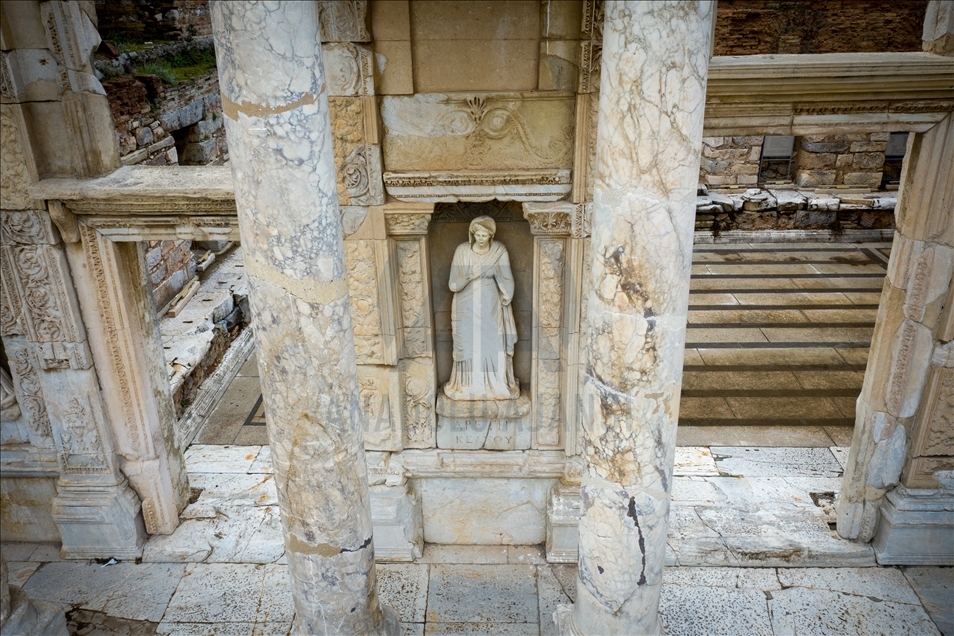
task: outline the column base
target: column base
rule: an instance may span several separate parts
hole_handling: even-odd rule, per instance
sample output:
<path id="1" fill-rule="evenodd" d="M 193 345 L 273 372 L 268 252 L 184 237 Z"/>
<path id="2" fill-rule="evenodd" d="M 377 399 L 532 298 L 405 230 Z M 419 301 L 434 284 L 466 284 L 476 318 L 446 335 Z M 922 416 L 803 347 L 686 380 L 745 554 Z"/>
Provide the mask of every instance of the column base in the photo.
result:
<path id="1" fill-rule="evenodd" d="M 560 485 L 551 490 L 547 506 L 546 547 L 546 557 L 548 563 L 570 563 L 574 564 L 578 562 L 579 533 L 579 521 L 581 514 L 581 503 L 579 486 L 568 486 Z"/>
<path id="2" fill-rule="evenodd" d="M 20 636 L 26 634 L 42 634 L 46 636 L 67 636 L 68 632 L 65 612 L 67 607 L 55 603 L 43 601 L 31 601 L 27 595 L 21 588 L 11 585 L 9 589 L 10 593 L 10 614 L 0 629 L 0 636 Z"/>
<path id="3" fill-rule="evenodd" d="M 61 556 L 67 559 L 114 558 L 131 559 L 140 557 L 147 538 L 138 497 L 125 481 L 120 485 L 100 486 L 62 487 L 53 501 L 52 516 L 59 529 L 62 543 Z"/>
<path id="4" fill-rule="evenodd" d="M 873 544 L 877 561 L 880 565 L 954 565 L 954 491 L 943 489 L 909 489 L 899 486 L 894 490 L 888 493 L 881 507 L 881 518 Z"/>
<path id="5" fill-rule="evenodd" d="M 371 513 L 375 558 L 376 562 L 411 562 L 421 557 L 423 548 L 423 525 L 420 495 L 404 484 L 399 486 L 376 485 L 370 487 Z"/>

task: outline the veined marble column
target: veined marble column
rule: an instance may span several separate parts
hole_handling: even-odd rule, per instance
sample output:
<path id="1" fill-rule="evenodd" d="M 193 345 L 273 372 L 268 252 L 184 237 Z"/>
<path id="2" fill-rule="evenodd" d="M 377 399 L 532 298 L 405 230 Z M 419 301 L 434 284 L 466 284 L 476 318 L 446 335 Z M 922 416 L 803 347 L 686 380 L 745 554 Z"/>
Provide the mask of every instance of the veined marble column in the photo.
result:
<path id="1" fill-rule="evenodd" d="M 293 634 L 398 634 L 397 614 L 378 603 L 363 431 L 328 106 L 319 35 L 318 2 L 263 2 L 222 0 L 210 6 L 245 266 L 251 287 L 250 297 L 270 443 L 296 609 Z"/>
<path id="2" fill-rule="evenodd" d="M 687 314 L 695 205 L 703 126 L 703 116 L 714 3 L 699 1 L 618 1 L 605 4 L 595 187 L 592 220 L 591 269 L 583 344 L 584 375 L 581 444 L 585 464 L 582 476 L 578 596 L 574 607 L 557 610 L 561 634 L 661 634 L 657 612 L 664 560 Z"/>

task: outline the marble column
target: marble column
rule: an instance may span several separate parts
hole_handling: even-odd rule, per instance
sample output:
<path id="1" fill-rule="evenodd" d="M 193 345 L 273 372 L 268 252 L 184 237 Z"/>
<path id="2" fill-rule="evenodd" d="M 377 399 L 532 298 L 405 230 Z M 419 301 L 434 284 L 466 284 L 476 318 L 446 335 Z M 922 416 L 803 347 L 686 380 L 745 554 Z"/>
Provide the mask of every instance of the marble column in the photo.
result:
<path id="1" fill-rule="evenodd" d="M 296 610 L 293 634 L 397 634 L 397 615 L 380 604 L 377 591 L 362 420 L 326 88 L 320 48 L 318 5 L 313 2 L 212 1 L 211 14 L 243 252 L 251 290 L 250 297 L 270 444 Z"/>
<path id="2" fill-rule="evenodd" d="M 585 466 L 582 474 L 578 596 L 572 610 L 565 606 L 556 612 L 561 634 L 659 634 L 661 629 L 657 613 L 664 560 L 687 314 L 695 205 L 714 2 L 622 1 L 605 4 L 597 150 L 586 323 L 583 332 L 584 381 L 581 446 Z"/>

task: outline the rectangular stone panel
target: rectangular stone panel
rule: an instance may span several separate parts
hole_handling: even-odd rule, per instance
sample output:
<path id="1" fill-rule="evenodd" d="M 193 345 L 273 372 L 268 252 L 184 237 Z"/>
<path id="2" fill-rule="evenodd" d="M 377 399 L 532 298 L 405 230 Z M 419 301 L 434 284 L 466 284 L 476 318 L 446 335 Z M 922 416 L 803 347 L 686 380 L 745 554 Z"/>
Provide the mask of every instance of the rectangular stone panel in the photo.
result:
<path id="1" fill-rule="evenodd" d="M 566 169 L 572 166 L 574 109 L 575 97 L 561 93 L 499 93 L 478 95 L 458 94 L 429 94 L 410 96 L 387 96 L 382 99 L 382 116 L 384 124 L 384 163 L 389 172 Z"/>
<path id="2" fill-rule="evenodd" d="M 376 105 L 374 98 L 370 96 L 346 97 L 329 97 L 329 107 L 332 125 L 332 138 L 337 174 L 337 187 L 340 205 L 360 206 L 379 205 L 384 204 L 384 195 L 380 147 L 378 140 Z"/>

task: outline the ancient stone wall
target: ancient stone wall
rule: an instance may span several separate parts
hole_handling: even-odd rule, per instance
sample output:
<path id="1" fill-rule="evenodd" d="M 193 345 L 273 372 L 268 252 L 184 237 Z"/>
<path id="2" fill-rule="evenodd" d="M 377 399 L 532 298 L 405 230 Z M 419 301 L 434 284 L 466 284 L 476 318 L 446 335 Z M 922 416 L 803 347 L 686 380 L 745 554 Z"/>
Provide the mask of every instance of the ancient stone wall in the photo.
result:
<path id="1" fill-rule="evenodd" d="M 161 40 L 176 40 L 184 37 L 207 36 L 211 35 L 211 26 L 207 0 L 96 0 L 95 5 L 99 29 L 105 38 L 120 37 L 134 41 Z"/>
<path id="2" fill-rule="evenodd" d="M 152 288 L 156 307 L 159 311 L 174 298 L 194 276 L 196 271 L 196 262 L 191 249 L 192 241 L 149 241 L 146 253 L 146 262 L 148 269 L 148 274 Z"/>
<path id="3" fill-rule="evenodd" d="M 721 0 L 718 4 L 714 51 L 716 56 L 770 54 L 920 51 L 922 30 L 927 0 L 908 0 L 890 3 L 879 0 L 772 0 Z"/>
<path id="4" fill-rule="evenodd" d="M 200 165 L 224 163 L 227 159 L 227 147 L 221 119 L 221 106 L 217 74 L 212 72 L 172 87 L 153 75 L 123 75 L 104 82 L 119 142 L 121 161 L 126 165 L 143 163 L 149 165 Z"/>

